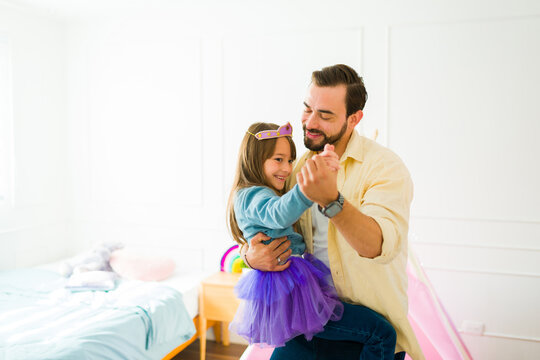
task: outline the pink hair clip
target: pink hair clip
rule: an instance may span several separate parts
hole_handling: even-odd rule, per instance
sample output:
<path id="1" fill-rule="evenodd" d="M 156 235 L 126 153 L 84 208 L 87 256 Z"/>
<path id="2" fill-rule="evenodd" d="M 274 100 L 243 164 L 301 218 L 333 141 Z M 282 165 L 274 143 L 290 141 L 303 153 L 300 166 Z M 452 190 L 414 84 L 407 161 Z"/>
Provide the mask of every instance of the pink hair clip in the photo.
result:
<path id="1" fill-rule="evenodd" d="M 268 139 L 286 136 L 291 136 L 292 138 L 292 127 L 289 122 L 284 125 L 280 127 L 276 130 L 264 130 L 259 132 L 255 134 L 253 134 L 249 132 L 248 133 L 252 135 L 259 140 Z"/>

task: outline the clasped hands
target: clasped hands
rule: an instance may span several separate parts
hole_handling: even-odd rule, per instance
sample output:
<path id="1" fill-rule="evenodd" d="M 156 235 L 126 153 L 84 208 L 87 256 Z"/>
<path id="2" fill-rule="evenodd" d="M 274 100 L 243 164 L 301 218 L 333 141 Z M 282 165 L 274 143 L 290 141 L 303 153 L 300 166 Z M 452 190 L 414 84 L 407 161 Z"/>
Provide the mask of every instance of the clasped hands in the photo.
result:
<path id="1" fill-rule="evenodd" d="M 301 170 L 296 175 L 297 182 L 301 191 L 307 198 L 324 207 L 338 198 L 337 182 L 337 173 L 339 169 L 339 157 L 334 151 L 334 146 L 326 144 L 322 153 L 314 155 L 311 159 L 307 159 Z M 251 239 L 251 243 L 247 250 L 242 249 L 249 264 L 253 268 L 264 271 L 281 271 L 287 269 L 291 263 L 287 261 L 292 252 L 290 248 L 290 241 L 285 237 L 274 239 L 268 246 L 261 242 L 271 238 L 260 232 Z"/>
<path id="2" fill-rule="evenodd" d="M 338 195 L 337 184 L 337 173 L 339 169 L 339 157 L 334 151 L 334 146 L 326 144 L 323 152 L 307 159 L 300 172 L 297 173 L 296 179 L 302 193 L 309 199 L 323 207 L 328 205 L 331 202 L 337 199 Z"/>

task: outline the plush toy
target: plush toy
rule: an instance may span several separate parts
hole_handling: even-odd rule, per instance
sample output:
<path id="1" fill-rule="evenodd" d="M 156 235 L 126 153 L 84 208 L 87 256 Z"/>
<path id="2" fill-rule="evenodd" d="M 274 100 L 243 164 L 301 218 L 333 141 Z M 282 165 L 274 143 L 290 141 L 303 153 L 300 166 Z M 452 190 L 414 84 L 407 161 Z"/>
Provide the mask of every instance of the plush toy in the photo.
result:
<path id="1" fill-rule="evenodd" d="M 86 272 L 95 271 L 112 271 L 109 261 L 111 253 L 118 249 L 123 248 L 123 244 L 116 242 L 110 242 L 108 243 L 103 243 L 95 247 L 90 251 L 75 257 L 65 262 L 61 265 L 60 272 L 63 276 L 68 277 Z"/>

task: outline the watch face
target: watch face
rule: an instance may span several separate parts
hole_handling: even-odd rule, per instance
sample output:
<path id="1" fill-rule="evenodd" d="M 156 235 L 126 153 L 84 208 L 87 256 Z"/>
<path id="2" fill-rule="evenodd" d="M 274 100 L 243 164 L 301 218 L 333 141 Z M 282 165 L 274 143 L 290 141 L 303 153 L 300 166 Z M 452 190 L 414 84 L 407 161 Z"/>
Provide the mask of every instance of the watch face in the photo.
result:
<path id="1" fill-rule="evenodd" d="M 342 208 L 338 202 L 336 201 L 331 203 L 326 207 L 325 211 L 325 215 L 330 218 L 338 214 L 342 209 Z"/>
<path id="2" fill-rule="evenodd" d="M 324 215 L 329 218 L 331 218 L 339 213 L 343 208 L 344 198 L 342 194 L 338 192 L 338 199 L 330 203 L 327 207 L 323 208 L 320 207 L 320 204 L 318 207 L 319 211 Z"/>

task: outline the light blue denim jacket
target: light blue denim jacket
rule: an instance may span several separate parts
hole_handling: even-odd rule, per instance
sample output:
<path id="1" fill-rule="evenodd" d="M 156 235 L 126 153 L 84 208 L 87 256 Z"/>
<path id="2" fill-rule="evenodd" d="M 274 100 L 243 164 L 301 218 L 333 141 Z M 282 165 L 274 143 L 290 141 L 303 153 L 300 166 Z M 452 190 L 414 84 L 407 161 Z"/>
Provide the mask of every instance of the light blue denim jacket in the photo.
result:
<path id="1" fill-rule="evenodd" d="M 274 191 L 267 187 L 263 186 L 256 186 L 240 189 L 237 193 L 235 198 L 234 209 L 237 223 L 245 239 L 249 241 L 258 233 L 261 232 L 271 237 L 271 240 L 262 242 L 267 244 L 276 238 L 287 236 L 291 243 L 292 254 L 300 255 L 304 253 L 305 249 L 305 244 L 301 235 L 294 231 L 293 224 L 297 221 L 301 214 L 311 206 L 313 202 L 305 197 L 301 192 L 297 184 L 292 189 L 282 196 L 278 196 Z"/>

